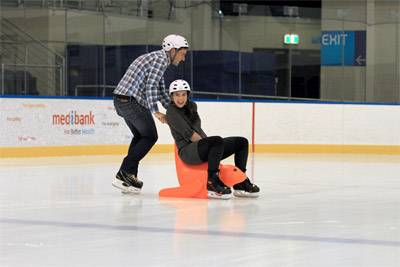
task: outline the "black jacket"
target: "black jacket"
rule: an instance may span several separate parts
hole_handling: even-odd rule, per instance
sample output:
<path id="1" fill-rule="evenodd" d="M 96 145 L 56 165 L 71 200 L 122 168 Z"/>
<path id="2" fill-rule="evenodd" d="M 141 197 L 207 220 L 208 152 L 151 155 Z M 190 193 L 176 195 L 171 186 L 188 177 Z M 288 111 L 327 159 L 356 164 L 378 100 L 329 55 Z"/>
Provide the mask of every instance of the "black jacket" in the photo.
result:
<path id="1" fill-rule="evenodd" d="M 196 132 L 203 138 L 207 137 L 201 127 L 201 120 L 199 116 L 195 121 L 191 121 L 186 113 L 184 108 L 179 108 L 173 104 L 170 104 L 167 109 L 166 116 L 169 127 L 178 149 L 180 158 L 186 163 L 191 164 L 198 164 L 202 162 L 199 156 L 197 146 L 198 142 L 192 142 L 190 139 L 194 132 Z M 195 102 L 188 102 L 189 105 L 193 105 L 193 110 L 197 113 L 197 106 Z"/>

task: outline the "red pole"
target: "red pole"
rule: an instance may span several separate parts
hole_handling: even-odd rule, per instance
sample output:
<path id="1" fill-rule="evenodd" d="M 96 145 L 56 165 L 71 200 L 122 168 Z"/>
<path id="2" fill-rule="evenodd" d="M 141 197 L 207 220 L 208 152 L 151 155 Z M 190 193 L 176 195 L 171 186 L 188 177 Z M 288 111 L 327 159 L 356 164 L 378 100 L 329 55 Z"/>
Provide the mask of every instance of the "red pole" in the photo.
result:
<path id="1" fill-rule="evenodd" d="M 253 102 L 252 105 L 252 141 L 251 139 L 252 147 L 252 153 L 256 152 L 255 151 L 255 102 Z"/>

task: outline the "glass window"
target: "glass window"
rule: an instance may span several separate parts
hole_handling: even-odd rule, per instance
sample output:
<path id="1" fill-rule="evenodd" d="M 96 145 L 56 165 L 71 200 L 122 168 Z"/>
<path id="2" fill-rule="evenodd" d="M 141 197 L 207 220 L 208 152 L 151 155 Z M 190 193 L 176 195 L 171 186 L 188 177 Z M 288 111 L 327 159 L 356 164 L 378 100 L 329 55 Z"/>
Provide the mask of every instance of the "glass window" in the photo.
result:
<path id="1" fill-rule="evenodd" d="M 93 1 L 33 1 L 0 1 L 1 7 L 1 94 L 17 94 L 109 96 L 132 61 L 141 54 L 159 49 L 162 40 L 167 34 L 176 33 L 185 36 L 191 45 L 185 62 L 176 67 L 170 65 L 165 74 L 166 84 L 175 79 L 182 78 L 190 81 L 196 98 L 275 99 L 304 99 L 330 101 L 345 101 L 395 103 L 400 102 L 399 40 L 400 4 L 390 0 L 352 1 L 243 1 L 189 1 L 185 0 L 167 1 Z"/>

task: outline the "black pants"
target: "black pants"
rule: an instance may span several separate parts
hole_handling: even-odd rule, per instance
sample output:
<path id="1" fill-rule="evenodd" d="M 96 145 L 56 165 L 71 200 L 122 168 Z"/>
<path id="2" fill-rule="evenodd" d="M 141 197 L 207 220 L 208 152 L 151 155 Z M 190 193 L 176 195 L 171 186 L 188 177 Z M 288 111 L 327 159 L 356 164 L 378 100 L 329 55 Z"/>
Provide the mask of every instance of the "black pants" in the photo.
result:
<path id="1" fill-rule="evenodd" d="M 150 111 L 142 106 L 136 100 L 121 100 L 114 97 L 114 104 L 117 114 L 123 118 L 131 131 L 133 135 L 129 148 L 127 156 L 124 159 L 119 169 L 131 174 L 137 175 L 140 160 L 146 155 L 156 142 L 158 138 L 157 130 L 155 124 L 153 117 Z"/>
<path id="2" fill-rule="evenodd" d="M 198 150 L 200 158 L 204 162 L 208 162 L 208 172 L 211 173 L 218 171 L 218 168 L 221 160 L 226 158 L 234 154 L 235 166 L 245 173 L 247 164 L 248 154 L 248 140 L 243 137 L 233 137 L 223 138 L 219 136 L 211 136 L 199 140 L 198 145 Z"/>

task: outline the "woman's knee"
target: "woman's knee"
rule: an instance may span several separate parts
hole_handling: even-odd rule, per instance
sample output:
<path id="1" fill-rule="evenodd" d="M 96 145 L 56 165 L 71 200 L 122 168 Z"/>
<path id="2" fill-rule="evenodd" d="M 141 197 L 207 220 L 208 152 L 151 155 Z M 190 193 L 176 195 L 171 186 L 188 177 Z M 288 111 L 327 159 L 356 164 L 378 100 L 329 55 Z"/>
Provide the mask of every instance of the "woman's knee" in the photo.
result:
<path id="1" fill-rule="evenodd" d="M 243 137 L 237 137 L 237 141 L 241 147 L 248 147 L 249 143 L 247 138 Z"/>
<path id="2" fill-rule="evenodd" d="M 224 142 L 222 137 L 218 136 L 210 136 L 212 137 L 208 137 L 209 141 L 212 146 L 223 146 Z"/>

